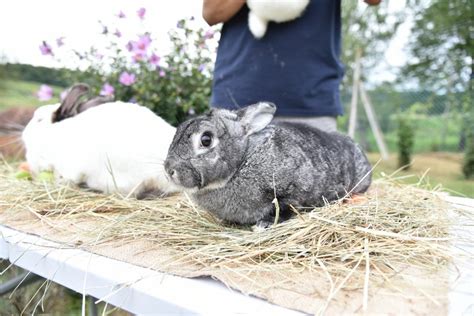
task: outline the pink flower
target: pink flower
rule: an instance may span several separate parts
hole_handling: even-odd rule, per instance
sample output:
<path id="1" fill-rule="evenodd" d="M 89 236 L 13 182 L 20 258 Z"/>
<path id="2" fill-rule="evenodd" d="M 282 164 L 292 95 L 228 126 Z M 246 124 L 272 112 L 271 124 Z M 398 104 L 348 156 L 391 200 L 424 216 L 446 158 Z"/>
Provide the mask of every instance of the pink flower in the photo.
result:
<path id="1" fill-rule="evenodd" d="M 39 47 L 42 54 L 43 55 L 49 55 L 53 56 L 53 52 L 51 46 L 45 41 L 43 41 L 41 45 Z"/>
<path id="2" fill-rule="evenodd" d="M 154 53 L 152 53 L 152 54 L 149 58 L 149 63 L 156 66 L 157 65 L 158 65 L 161 58 L 159 56 Z"/>
<path id="3" fill-rule="evenodd" d="M 126 46 L 127 49 L 135 53 L 140 53 L 145 54 L 152 40 L 151 41 L 150 35 L 147 33 L 139 37 L 138 41 L 129 41 Z"/>
<path id="4" fill-rule="evenodd" d="M 166 74 L 164 70 L 160 70 L 159 72 L 159 76 L 161 77 L 165 77 Z"/>
<path id="5" fill-rule="evenodd" d="M 117 28 L 114 33 L 115 36 L 119 38 L 123 35 L 122 34 Z"/>
<path id="6" fill-rule="evenodd" d="M 140 8 L 137 12 L 138 17 L 142 20 L 143 20 L 146 13 L 146 9 L 142 7 L 143 8 Z"/>
<path id="7" fill-rule="evenodd" d="M 134 62 L 139 62 L 145 59 L 146 57 L 146 53 L 143 51 L 139 51 L 137 50 L 134 54 L 132 58 Z"/>
<path id="8" fill-rule="evenodd" d="M 64 37 L 60 37 L 56 39 L 56 43 L 58 47 L 60 47 L 64 45 Z"/>
<path id="9" fill-rule="evenodd" d="M 108 83 L 105 83 L 103 86 L 101 92 L 100 90 L 100 95 L 105 96 L 110 96 L 114 94 L 115 90 L 113 86 Z"/>
<path id="10" fill-rule="evenodd" d="M 47 85 L 44 85 L 44 84 L 40 86 L 40 88 L 37 93 L 37 96 L 40 101 L 47 101 L 51 99 L 53 95 L 53 89 Z"/>
<path id="11" fill-rule="evenodd" d="M 204 36 L 205 39 L 212 39 L 214 35 L 214 32 L 211 30 L 207 30 Z"/>
<path id="12" fill-rule="evenodd" d="M 136 49 L 145 51 L 149 46 L 152 40 L 151 39 L 149 34 L 148 33 L 141 36 L 140 35 L 138 42 L 136 42 Z"/>
<path id="13" fill-rule="evenodd" d="M 119 78 L 119 82 L 124 85 L 127 86 L 129 86 L 135 83 L 135 74 L 131 74 L 127 72 L 123 72 L 120 76 Z"/>
<path id="14" fill-rule="evenodd" d="M 104 56 L 104 55 L 98 52 L 95 52 L 94 55 L 97 60 L 102 60 Z"/>
<path id="15" fill-rule="evenodd" d="M 125 18 L 126 16 L 122 10 L 117 14 L 118 19 L 119 18 Z"/>

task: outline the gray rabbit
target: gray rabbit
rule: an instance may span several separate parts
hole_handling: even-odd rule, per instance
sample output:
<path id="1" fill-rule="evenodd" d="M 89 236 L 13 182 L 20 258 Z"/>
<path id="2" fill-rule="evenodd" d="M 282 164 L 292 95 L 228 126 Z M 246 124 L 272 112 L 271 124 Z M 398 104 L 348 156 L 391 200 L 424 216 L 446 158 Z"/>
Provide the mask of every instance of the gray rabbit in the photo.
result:
<path id="1" fill-rule="evenodd" d="M 262 102 L 234 111 L 213 108 L 208 114 L 194 118 L 183 123 L 178 127 L 165 162 L 165 170 L 172 181 L 184 191 L 188 193 L 196 204 L 227 222 L 243 224 L 255 224 L 266 227 L 274 223 L 276 204 L 272 203 L 276 196 L 278 202 L 280 219 L 285 220 L 293 214 L 289 207 L 318 206 L 324 205 L 324 200 L 332 201 L 345 196 L 350 190 L 354 193 L 364 193 L 371 184 L 371 166 L 361 149 L 348 137 L 338 133 L 328 133 L 302 124 L 282 123 L 270 124 L 277 107 L 271 103 Z"/>

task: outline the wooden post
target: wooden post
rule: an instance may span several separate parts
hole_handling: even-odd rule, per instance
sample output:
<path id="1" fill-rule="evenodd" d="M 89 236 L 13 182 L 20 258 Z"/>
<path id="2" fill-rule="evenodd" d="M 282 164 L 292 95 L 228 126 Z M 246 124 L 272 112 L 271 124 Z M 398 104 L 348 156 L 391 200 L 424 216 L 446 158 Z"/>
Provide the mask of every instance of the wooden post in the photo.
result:
<path id="1" fill-rule="evenodd" d="M 350 113 L 348 131 L 349 136 L 354 139 L 355 135 L 356 126 L 357 118 L 357 113 L 358 93 L 358 89 L 360 78 L 360 72 L 361 64 L 360 66 L 361 52 L 361 48 L 356 48 L 355 66 L 353 76 L 353 82 L 352 93 Z"/>
<path id="2" fill-rule="evenodd" d="M 361 100 L 363 105 L 373 133 L 374 133 L 375 139 L 383 160 L 388 160 L 389 154 L 385 143 L 383 138 L 383 134 L 379 126 L 372 106 L 369 98 L 363 86 L 362 82 L 359 82 L 359 88 L 361 96 Z"/>

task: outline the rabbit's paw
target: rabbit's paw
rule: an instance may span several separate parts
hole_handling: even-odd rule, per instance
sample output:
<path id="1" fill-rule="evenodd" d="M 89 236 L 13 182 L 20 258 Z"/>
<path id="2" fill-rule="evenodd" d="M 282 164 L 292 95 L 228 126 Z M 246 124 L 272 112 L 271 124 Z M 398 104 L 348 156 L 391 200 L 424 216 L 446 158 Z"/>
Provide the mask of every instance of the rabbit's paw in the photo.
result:
<path id="1" fill-rule="evenodd" d="M 268 220 L 269 219 L 265 219 L 263 220 L 259 220 L 253 227 L 252 225 L 252 230 L 255 232 L 260 232 L 264 231 L 269 228 L 274 224 L 274 221 Z"/>
<path id="2" fill-rule="evenodd" d="M 249 27 L 249 28 L 254 37 L 258 39 L 262 38 L 265 35 L 267 28 L 268 21 L 267 21 L 251 12 L 250 11 L 248 19 Z"/>
<path id="3" fill-rule="evenodd" d="M 351 196 L 345 199 L 344 198 L 344 203 L 349 204 L 362 204 L 367 202 L 368 200 L 367 196 L 366 196 L 362 194 L 352 194 Z"/>

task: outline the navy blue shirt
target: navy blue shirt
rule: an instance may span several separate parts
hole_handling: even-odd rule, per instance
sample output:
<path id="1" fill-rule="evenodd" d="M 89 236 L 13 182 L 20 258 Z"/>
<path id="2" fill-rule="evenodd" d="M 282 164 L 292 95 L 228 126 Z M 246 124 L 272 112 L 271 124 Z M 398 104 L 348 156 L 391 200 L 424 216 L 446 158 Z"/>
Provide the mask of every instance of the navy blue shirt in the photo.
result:
<path id="1" fill-rule="evenodd" d="M 269 23 L 266 33 L 262 39 L 255 39 L 248 28 L 248 8 L 245 4 L 239 12 L 223 25 L 216 60 L 211 101 L 211 106 L 234 109 L 261 101 L 271 101 L 277 105 L 277 115 L 288 116 L 335 116 L 343 114 L 339 96 L 339 85 L 343 75 L 343 67 L 340 61 L 341 39 L 341 0 L 311 0 L 303 14 L 300 18 L 284 23 Z"/>

